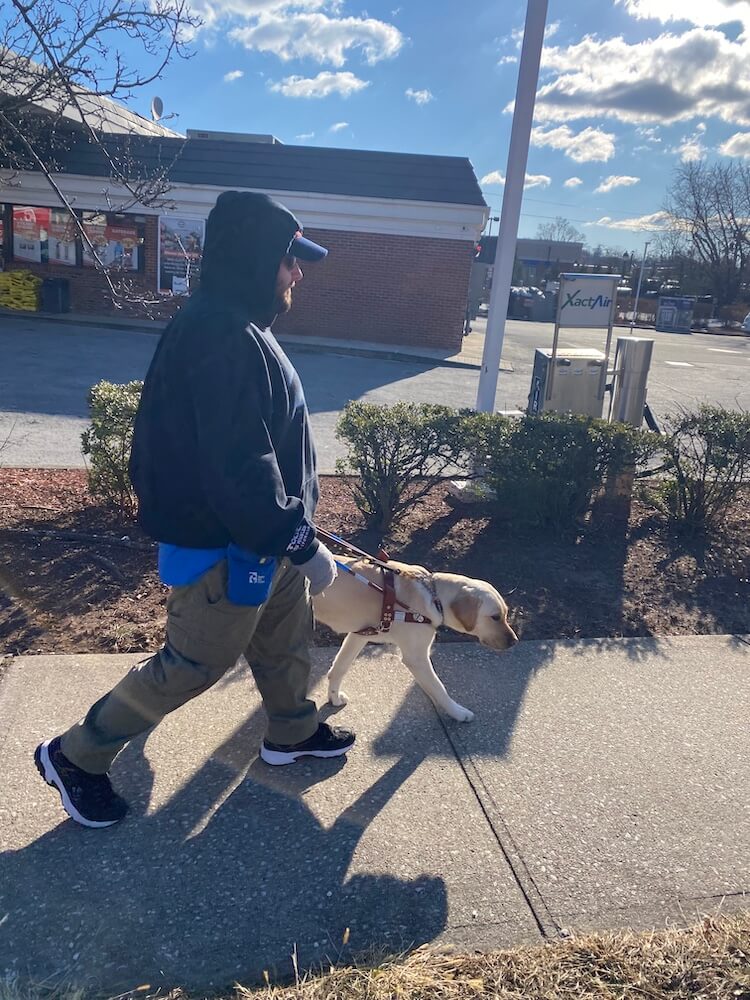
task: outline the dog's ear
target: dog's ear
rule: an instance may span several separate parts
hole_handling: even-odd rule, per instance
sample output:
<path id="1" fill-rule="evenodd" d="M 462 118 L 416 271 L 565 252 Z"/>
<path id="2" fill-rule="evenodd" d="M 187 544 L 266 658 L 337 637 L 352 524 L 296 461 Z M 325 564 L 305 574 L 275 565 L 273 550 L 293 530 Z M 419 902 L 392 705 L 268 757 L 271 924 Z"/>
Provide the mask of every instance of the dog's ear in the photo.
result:
<path id="1" fill-rule="evenodd" d="M 462 625 L 467 632 L 472 632 L 476 625 L 479 611 L 481 604 L 481 598 L 474 594 L 465 591 L 460 593 L 450 604 L 450 608 L 452 612 Z"/>

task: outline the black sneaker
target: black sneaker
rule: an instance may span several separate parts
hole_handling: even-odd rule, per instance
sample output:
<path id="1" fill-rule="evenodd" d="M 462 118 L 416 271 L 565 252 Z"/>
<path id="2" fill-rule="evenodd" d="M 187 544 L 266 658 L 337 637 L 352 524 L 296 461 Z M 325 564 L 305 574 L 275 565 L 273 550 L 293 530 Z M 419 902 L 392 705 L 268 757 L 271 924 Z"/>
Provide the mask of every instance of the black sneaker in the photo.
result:
<path id="1" fill-rule="evenodd" d="M 114 791 L 107 774 L 92 774 L 76 766 L 68 760 L 60 750 L 60 736 L 39 744 L 35 751 L 34 760 L 39 773 L 47 783 L 59 791 L 64 809 L 73 820 L 86 827 L 99 828 L 111 826 L 123 819 L 128 810 L 127 802 Z"/>
<path id="2" fill-rule="evenodd" d="M 341 756 L 347 753 L 355 743 L 355 734 L 347 730 L 332 727 L 325 723 L 321 723 L 315 733 L 305 741 L 294 745 L 280 745 L 269 742 L 264 739 L 261 745 L 260 756 L 267 763 L 273 765 L 282 765 L 291 763 L 302 757 L 331 758 Z"/>

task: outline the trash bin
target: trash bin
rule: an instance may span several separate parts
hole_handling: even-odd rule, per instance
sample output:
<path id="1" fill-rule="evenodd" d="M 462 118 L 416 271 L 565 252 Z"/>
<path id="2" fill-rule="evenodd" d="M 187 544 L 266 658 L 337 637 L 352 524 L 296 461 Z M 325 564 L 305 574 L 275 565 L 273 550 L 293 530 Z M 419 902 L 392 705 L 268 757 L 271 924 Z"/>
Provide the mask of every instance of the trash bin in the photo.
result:
<path id="1" fill-rule="evenodd" d="M 41 291 L 41 311 L 53 313 L 66 313 L 70 311 L 70 281 L 65 278 L 47 278 L 42 282 Z"/>

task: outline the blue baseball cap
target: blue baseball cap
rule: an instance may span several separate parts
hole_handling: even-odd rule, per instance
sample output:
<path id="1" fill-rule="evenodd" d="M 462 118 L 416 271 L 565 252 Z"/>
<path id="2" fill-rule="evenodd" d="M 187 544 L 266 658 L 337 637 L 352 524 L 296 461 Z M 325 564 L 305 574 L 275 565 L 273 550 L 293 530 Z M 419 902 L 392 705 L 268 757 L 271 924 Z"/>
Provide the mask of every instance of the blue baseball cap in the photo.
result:
<path id="1" fill-rule="evenodd" d="M 307 238 L 303 236 L 302 230 L 298 230 L 292 238 L 287 248 L 286 253 L 304 261 L 311 262 L 315 262 L 324 259 L 328 253 L 327 249 Z"/>

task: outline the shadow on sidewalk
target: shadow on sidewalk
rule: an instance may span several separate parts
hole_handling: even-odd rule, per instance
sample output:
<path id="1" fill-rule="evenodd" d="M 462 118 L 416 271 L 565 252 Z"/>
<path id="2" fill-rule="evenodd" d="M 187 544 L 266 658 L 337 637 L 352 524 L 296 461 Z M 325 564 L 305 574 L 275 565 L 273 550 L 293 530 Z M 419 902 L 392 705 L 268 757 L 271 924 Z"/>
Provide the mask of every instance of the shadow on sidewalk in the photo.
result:
<path id="1" fill-rule="evenodd" d="M 264 726 L 262 713 L 256 710 L 184 785 L 171 788 L 165 806 L 146 816 L 155 783 L 170 782 L 167 765 L 154 776 L 144 754 L 144 737 L 127 746 L 113 766 L 113 781 L 131 804 L 133 816 L 112 830 L 84 830 L 68 819 L 22 850 L 0 855 L 0 972 L 13 972 L 22 979 L 103 987 L 109 992 L 129 990 L 144 982 L 156 987 L 228 988 L 235 980 L 257 981 L 266 969 L 273 979 L 293 976 L 293 953 L 301 971 L 317 964 L 332 964 L 374 947 L 391 952 L 432 941 L 447 925 L 447 894 L 443 878 L 425 875 L 406 879 L 394 874 L 348 874 L 354 853 L 367 828 L 425 756 L 401 746 L 399 758 L 326 827 L 304 801 L 311 788 L 347 766 L 345 759 L 305 762 L 274 770 L 255 757 Z M 34 794 L 47 794 L 35 785 Z"/>

